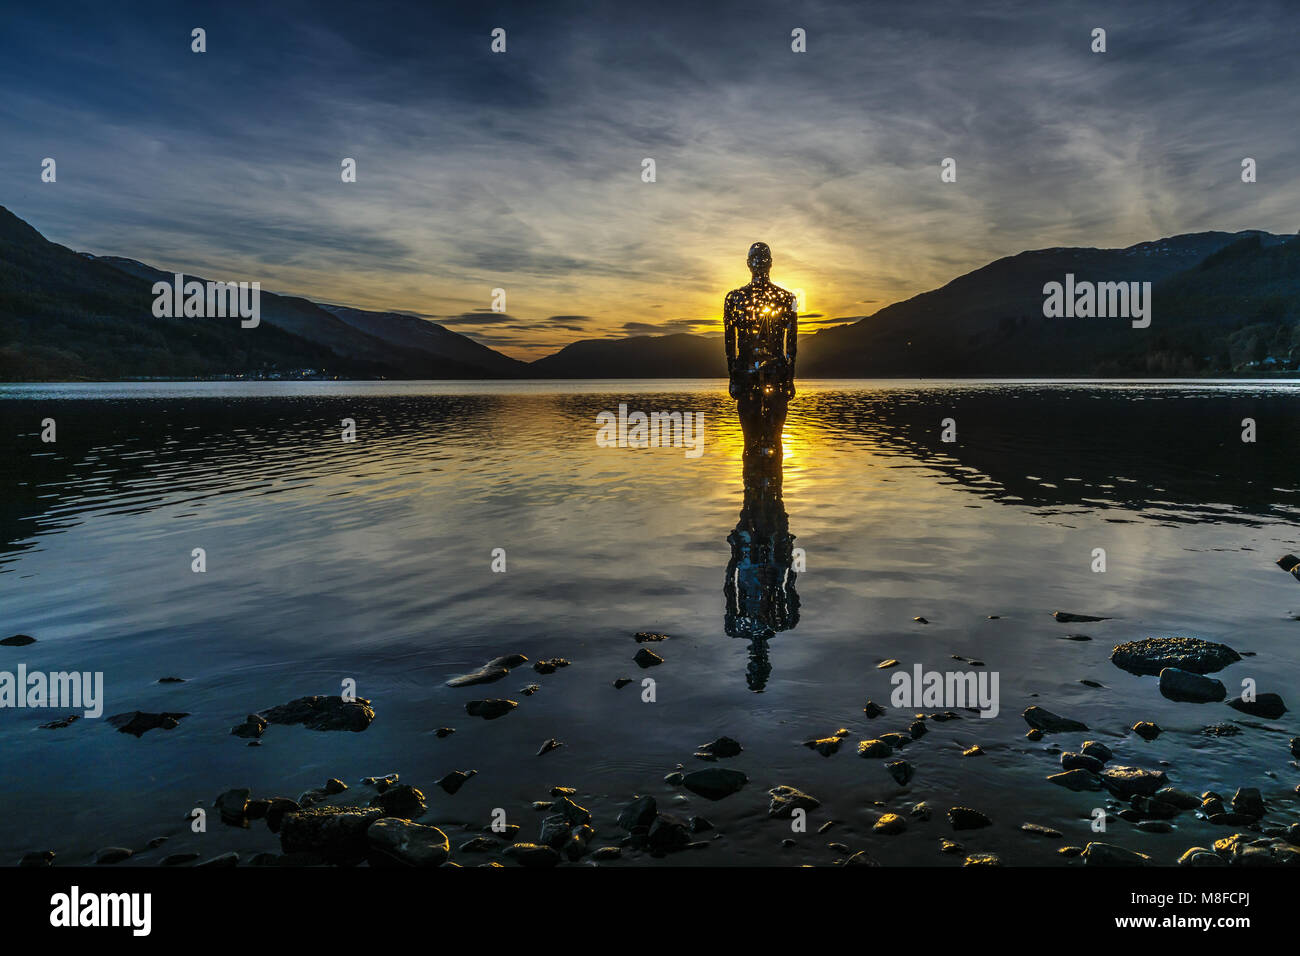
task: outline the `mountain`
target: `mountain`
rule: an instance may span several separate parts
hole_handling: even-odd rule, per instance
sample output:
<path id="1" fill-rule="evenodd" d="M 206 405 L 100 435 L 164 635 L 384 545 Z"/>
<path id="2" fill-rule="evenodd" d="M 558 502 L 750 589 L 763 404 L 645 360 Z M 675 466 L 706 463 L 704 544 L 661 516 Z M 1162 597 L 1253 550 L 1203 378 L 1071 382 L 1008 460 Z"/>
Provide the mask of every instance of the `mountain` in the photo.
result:
<path id="1" fill-rule="evenodd" d="M 583 340 L 566 346 L 558 352 L 534 361 L 527 366 L 529 376 L 544 378 L 622 378 L 725 377 L 727 373 L 722 340 L 684 333 L 661 336 L 636 336 L 617 339 Z"/>
<path id="2" fill-rule="evenodd" d="M 815 333 L 800 341 L 799 372 L 807 377 L 876 376 L 1071 376 L 1135 374 L 1174 375 L 1227 369 L 1231 335 L 1263 314 L 1275 321 L 1271 335 L 1288 337 L 1300 316 L 1300 309 L 1282 276 L 1299 277 L 1291 257 L 1297 240 L 1256 231 L 1236 233 L 1210 232 L 1175 236 L 1122 249 L 1060 248 L 1031 251 L 998 260 L 933 290 L 884 308 L 866 319 Z M 1152 322 L 1148 329 L 1135 329 L 1123 318 L 1048 318 L 1043 315 L 1043 284 L 1063 281 L 1070 272 L 1077 282 L 1152 281 Z M 1216 294 L 1212 302 L 1198 297 L 1211 289 Z"/>
<path id="3" fill-rule="evenodd" d="M 528 364 L 506 356 L 465 336 L 427 320 L 406 314 L 390 312 L 372 312 L 334 305 L 321 305 L 322 308 L 361 332 L 384 341 L 397 348 L 424 352 L 435 357 L 456 361 L 501 378 L 517 377 L 524 373 Z"/>
<path id="4" fill-rule="evenodd" d="M 173 280 L 171 275 L 131 259 L 90 256 L 51 242 L 4 207 L 0 207 L 0 380 L 108 380 L 122 378 L 198 378 L 230 375 L 317 374 L 350 378 L 480 378 L 496 376 L 519 364 L 437 325 L 423 343 L 402 343 L 400 334 L 383 332 L 398 321 L 379 318 L 360 328 L 365 312 L 351 322 L 305 299 L 262 292 L 260 296 L 261 325 L 242 329 L 238 319 L 157 318 L 153 314 L 152 282 Z"/>

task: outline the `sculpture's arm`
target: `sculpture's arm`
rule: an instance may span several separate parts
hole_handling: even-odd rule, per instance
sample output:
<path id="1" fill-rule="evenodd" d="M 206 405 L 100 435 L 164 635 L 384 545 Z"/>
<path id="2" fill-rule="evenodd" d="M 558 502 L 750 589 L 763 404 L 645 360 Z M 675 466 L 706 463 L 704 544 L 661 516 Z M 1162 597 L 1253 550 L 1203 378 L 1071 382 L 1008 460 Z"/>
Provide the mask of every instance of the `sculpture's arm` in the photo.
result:
<path id="1" fill-rule="evenodd" d="M 797 298 L 792 294 L 786 311 L 784 352 L 792 372 L 795 363 L 797 348 L 798 317 L 797 310 Z"/>

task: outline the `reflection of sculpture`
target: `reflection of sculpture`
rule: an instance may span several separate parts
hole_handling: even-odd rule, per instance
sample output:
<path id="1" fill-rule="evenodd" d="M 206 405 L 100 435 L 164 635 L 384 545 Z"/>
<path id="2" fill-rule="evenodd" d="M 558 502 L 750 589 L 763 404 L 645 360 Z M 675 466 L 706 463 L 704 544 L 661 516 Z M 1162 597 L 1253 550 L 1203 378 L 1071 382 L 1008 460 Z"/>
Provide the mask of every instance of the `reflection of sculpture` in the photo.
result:
<path id="1" fill-rule="evenodd" d="M 748 285 L 728 293 L 724 301 L 724 323 L 730 394 L 737 402 L 745 443 L 744 457 L 747 463 L 753 458 L 780 460 L 782 431 L 788 401 L 795 395 L 794 380 L 797 337 L 797 313 L 795 296 L 769 282 L 772 255 L 766 244 L 759 242 L 751 246 L 746 260 L 753 279 Z"/>
<path id="2" fill-rule="evenodd" d="M 798 624 L 799 604 L 792 567 L 794 537 L 788 531 L 788 517 L 782 502 L 782 433 L 789 399 L 793 397 L 797 323 L 795 296 L 768 281 L 772 255 L 764 243 L 754 243 L 747 259 L 753 279 L 750 284 L 727 294 L 724 305 L 725 337 L 731 396 L 737 400 L 744 441 L 743 464 L 744 499 L 739 522 L 728 537 L 731 553 L 724 584 L 726 634 L 751 640 L 747 681 L 751 690 L 763 691 L 771 669 L 766 642 L 778 632 L 794 628 Z"/>
<path id="3" fill-rule="evenodd" d="M 751 690 L 762 691 L 771 670 L 766 642 L 777 633 L 797 626 L 799 617 L 799 598 L 795 587 L 796 573 L 792 570 L 794 537 L 788 531 L 788 516 L 783 506 L 781 491 L 782 477 L 779 461 L 775 464 L 763 463 L 745 466 L 744 500 L 738 523 L 728 537 L 731 553 L 724 582 L 725 608 L 724 624 L 727 635 L 751 639 L 747 682 Z"/>

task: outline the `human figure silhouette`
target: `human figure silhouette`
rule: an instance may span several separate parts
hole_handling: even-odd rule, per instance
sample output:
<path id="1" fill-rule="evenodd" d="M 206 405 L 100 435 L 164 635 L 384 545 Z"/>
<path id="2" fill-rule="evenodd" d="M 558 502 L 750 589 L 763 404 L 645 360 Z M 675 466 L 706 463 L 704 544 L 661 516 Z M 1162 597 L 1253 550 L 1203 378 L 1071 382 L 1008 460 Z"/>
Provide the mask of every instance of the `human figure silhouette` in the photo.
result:
<path id="1" fill-rule="evenodd" d="M 727 294 L 724 301 L 724 323 L 730 394 L 737 402 L 744 440 L 742 467 L 744 498 L 739 521 L 728 537 L 731 553 L 724 582 L 726 634 L 751 640 L 746 680 L 751 690 L 762 691 L 772 670 L 766 642 L 778 632 L 796 627 L 799 617 L 799 602 L 793 569 L 793 541 L 782 499 L 782 433 L 789 401 L 793 396 L 797 333 L 797 297 L 769 281 L 772 258 L 769 246 L 759 241 L 750 247 L 747 262 L 753 281 Z"/>
<path id="2" fill-rule="evenodd" d="M 724 325 L 730 396 L 736 400 L 745 444 L 744 456 L 747 465 L 754 459 L 781 462 L 781 437 L 789 400 L 795 395 L 794 381 L 797 340 L 797 302 L 793 294 L 773 284 L 769 278 L 772 261 L 770 249 L 765 243 L 756 242 L 749 249 L 747 262 L 752 278 L 750 283 L 727 294 L 724 300 Z"/>

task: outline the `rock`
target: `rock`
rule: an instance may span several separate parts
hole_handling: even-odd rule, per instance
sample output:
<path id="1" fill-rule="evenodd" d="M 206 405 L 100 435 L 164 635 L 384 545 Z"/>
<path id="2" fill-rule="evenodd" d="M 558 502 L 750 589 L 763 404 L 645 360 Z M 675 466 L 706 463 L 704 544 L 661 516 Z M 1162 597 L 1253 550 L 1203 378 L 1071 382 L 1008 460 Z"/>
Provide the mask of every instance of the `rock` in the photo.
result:
<path id="1" fill-rule="evenodd" d="M 620 677 L 613 682 L 613 685 L 617 690 L 633 682 L 632 678 L 624 677 Z"/>
<path id="2" fill-rule="evenodd" d="M 1159 689 L 1162 695 L 1173 701 L 1203 703 L 1223 701 L 1226 696 L 1226 688 L 1220 680 L 1175 667 L 1165 667 L 1159 673 Z"/>
<path id="3" fill-rule="evenodd" d="M 261 737 L 267 726 L 267 721 L 258 715 L 251 714 L 246 716 L 244 722 L 231 728 L 231 734 L 241 738 L 251 738 L 255 739 Z"/>
<path id="4" fill-rule="evenodd" d="M 1293 756 L 1300 758 L 1300 737 L 1296 737 L 1290 739 L 1290 751 Z"/>
<path id="5" fill-rule="evenodd" d="M 207 867 L 216 868 L 227 868 L 234 867 L 238 864 L 239 858 L 238 854 L 232 851 L 204 861 L 200 863 L 195 864 L 195 868 Z"/>
<path id="6" fill-rule="evenodd" d="M 95 863 L 98 865 L 109 865 L 118 863 L 127 859 L 133 855 L 133 851 L 127 848 L 119 847 L 107 847 L 100 850 L 96 855 Z"/>
<path id="7" fill-rule="evenodd" d="M 517 667 L 529 661 L 527 657 L 521 654 L 510 654 L 497 657 L 487 663 L 485 667 L 492 668 L 499 667 L 512 668 Z"/>
<path id="8" fill-rule="evenodd" d="M 1146 866 L 1151 864 L 1151 858 L 1144 854 L 1133 851 L 1111 844 L 1095 842 L 1090 842 L 1084 849 L 1082 855 L 1086 865 L 1101 866 Z"/>
<path id="9" fill-rule="evenodd" d="M 156 683 L 163 684 L 183 683 L 187 682 L 186 679 L 176 676 L 165 676 L 158 679 Z"/>
<path id="10" fill-rule="evenodd" d="M 1001 860 L 996 854 L 987 852 L 975 853 L 966 857 L 963 866 L 1001 866 Z"/>
<path id="11" fill-rule="evenodd" d="M 477 670 L 451 679 L 446 682 L 447 687 L 463 687 L 494 682 L 503 678 L 509 673 L 509 668 L 502 666 L 494 666 L 488 665 Z"/>
<path id="12" fill-rule="evenodd" d="M 940 852 L 948 854 L 957 854 L 966 852 L 964 846 L 958 842 L 947 839 L 941 839 L 940 844 Z"/>
<path id="13" fill-rule="evenodd" d="M 569 666 L 570 662 L 563 658 L 554 658 L 547 660 L 540 660 L 534 663 L 533 667 L 535 671 L 543 675 L 553 673 L 556 669 Z"/>
<path id="14" fill-rule="evenodd" d="M 378 808 L 364 809 L 352 807 L 313 807 L 284 815 L 280 825 L 281 846 L 284 853 L 306 853 L 317 854 L 327 861 L 344 865 L 352 865 L 366 858 L 369 851 L 367 829 L 374 823 L 384 817 L 384 811 Z"/>
<path id="15" fill-rule="evenodd" d="M 365 832 L 368 849 L 367 858 L 372 866 L 429 868 L 442 865 L 448 858 L 450 851 L 449 839 L 444 832 L 436 827 L 418 824 L 406 819 L 390 817 L 374 821 Z"/>
<path id="16" fill-rule="evenodd" d="M 80 715 L 72 714 L 59 719 L 43 724 L 39 725 L 39 729 L 64 729 L 76 721 L 80 719 Z"/>
<path id="17" fill-rule="evenodd" d="M 1111 659 L 1115 665 L 1133 674 L 1153 676 L 1170 667 L 1202 675 L 1217 671 L 1241 659 L 1236 651 L 1225 645 L 1187 637 L 1158 637 L 1124 643 L 1113 648 Z"/>
<path id="18" fill-rule="evenodd" d="M 1128 798 L 1138 794 L 1150 796 L 1166 785 L 1166 774 L 1162 771 L 1156 771 L 1128 766 L 1116 766 L 1104 770 L 1100 776 L 1104 785 L 1112 792 L 1121 797 Z"/>
<path id="19" fill-rule="evenodd" d="M 769 806 L 769 817 L 786 819 L 790 818 L 795 809 L 802 809 L 806 811 L 814 810 L 820 806 L 820 801 L 796 788 L 786 785 L 780 785 L 768 791 L 772 799 Z"/>
<path id="20" fill-rule="evenodd" d="M 683 821 L 671 815 L 660 813 L 651 825 L 647 837 L 647 842 L 652 851 L 669 852 L 684 848 L 691 842 L 689 829 Z"/>
<path id="21" fill-rule="evenodd" d="M 1231 804 L 1235 812 L 1251 816 L 1257 819 L 1262 818 L 1268 811 L 1259 788 L 1238 788 L 1232 799 Z"/>
<path id="22" fill-rule="evenodd" d="M 705 818 L 697 816 L 693 816 L 686 822 L 692 834 L 696 834 L 714 829 L 714 825 L 710 821 Z"/>
<path id="23" fill-rule="evenodd" d="M 906 822 L 903 817 L 895 813 L 886 813 L 880 817 L 872 827 L 874 832 L 891 835 L 902 833 L 906 828 Z"/>
<path id="24" fill-rule="evenodd" d="M 804 741 L 804 745 L 819 752 L 822 756 L 827 757 L 837 752 L 840 746 L 841 738 L 837 737 L 829 737 Z"/>
<path id="25" fill-rule="evenodd" d="M 519 690 L 519 693 L 525 696 L 531 696 L 542 689 L 540 685 L 535 683 L 527 685 Z"/>
<path id="26" fill-rule="evenodd" d="M 1162 731 L 1155 723 L 1147 721 L 1141 721 L 1134 724 L 1132 728 L 1133 732 L 1146 741 L 1151 741 L 1157 738 Z"/>
<path id="27" fill-rule="evenodd" d="M 496 848 L 497 844 L 487 838 L 480 836 L 475 836 L 458 847 L 458 852 L 471 853 L 490 852 Z"/>
<path id="28" fill-rule="evenodd" d="M 879 863 L 872 858 L 865 849 L 852 854 L 843 863 L 844 866 L 879 866 Z"/>
<path id="29" fill-rule="evenodd" d="M 442 727 L 437 729 L 433 732 L 439 739 L 443 739 L 455 733 L 455 729 L 448 727 Z"/>
<path id="30" fill-rule="evenodd" d="M 892 748 L 897 750 L 901 750 L 908 744 L 912 742 L 912 736 L 894 732 L 881 734 L 879 738 Z"/>
<path id="31" fill-rule="evenodd" d="M 176 854 L 169 855 L 160 861 L 160 866 L 173 866 L 191 862 L 200 858 L 200 854 L 196 852 L 185 852 Z"/>
<path id="32" fill-rule="evenodd" d="M 1052 616 L 1060 623 L 1085 623 L 1109 620 L 1110 618 L 1061 611 L 1061 609 L 1053 612 Z"/>
<path id="33" fill-rule="evenodd" d="M 664 663 L 664 658 L 643 647 L 636 652 L 634 658 L 634 662 L 638 664 L 643 669 Z"/>
<path id="34" fill-rule="evenodd" d="M 914 766 L 909 762 L 905 760 L 891 761 L 885 765 L 886 769 L 897 783 L 901 786 L 906 786 L 914 776 L 915 770 Z"/>
<path id="35" fill-rule="evenodd" d="M 264 819 L 270 807 L 271 803 L 270 799 L 259 799 L 257 800 L 251 800 L 247 803 L 245 811 L 245 818 L 250 821 L 254 821 Z M 167 838 L 158 838 L 164 840 Z"/>
<path id="36" fill-rule="evenodd" d="M 1300 850 L 1280 840 L 1270 839 L 1262 839 L 1247 843 L 1239 842 L 1232 846 L 1228 860 L 1232 865 L 1251 866 L 1300 866 Z"/>
<path id="37" fill-rule="evenodd" d="M 372 799 L 370 806 L 381 809 L 385 817 L 413 818 L 422 815 L 426 809 L 424 794 L 413 786 L 403 784 L 389 788 Z"/>
<path id="38" fill-rule="evenodd" d="M 931 819 L 932 813 L 931 808 L 928 803 L 922 801 L 913 805 L 910 810 L 910 815 L 927 822 Z"/>
<path id="39" fill-rule="evenodd" d="M 1063 770 L 1067 771 L 1081 769 L 1093 774 L 1099 774 L 1104 766 L 1103 761 L 1095 757 L 1083 754 L 1066 751 L 1060 754 L 1060 763 Z"/>
<path id="40" fill-rule="evenodd" d="M 969 807 L 958 806 L 948 809 L 948 819 L 954 830 L 966 830 L 982 828 L 992 825 L 992 821 L 982 813 Z"/>
<path id="41" fill-rule="evenodd" d="M 1277 693 L 1263 693 L 1256 696 L 1255 700 L 1249 701 L 1241 697 L 1228 701 L 1228 705 L 1241 712 L 1268 719 L 1275 719 L 1280 717 L 1288 711 L 1282 699 Z"/>
<path id="42" fill-rule="evenodd" d="M 925 722 L 921 720 L 915 720 L 909 727 L 909 734 L 913 740 L 918 740 L 929 732 Z"/>
<path id="43" fill-rule="evenodd" d="M 477 774 L 476 770 L 465 771 L 453 770 L 437 781 L 437 785 L 449 794 L 453 795 L 471 778 Z"/>
<path id="44" fill-rule="evenodd" d="M 1036 728 L 1032 728 L 1027 731 L 1025 736 L 1032 741 L 1038 741 L 1042 739 L 1044 735 L 1042 731 Z"/>
<path id="45" fill-rule="evenodd" d="M 468 715 L 481 717 L 488 720 L 496 719 L 517 707 L 518 703 L 512 700 L 504 699 L 485 699 L 472 701 L 466 703 L 466 711 Z"/>
<path id="46" fill-rule="evenodd" d="M 929 623 L 927 619 L 921 616 L 917 616 L 912 619 L 916 623 L 927 624 Z"/>
<path id="47" fill-rule="evenodd" d="M 889 669 L 895 667 L 901 666 L 899 661 L 895 659 L 887 659 L 877 664 L 877 669 Z"/>
<path id="48" fill-rule="evenodd" d="M 351 700 L 345 700 L 340 696 L 315 695 L 296 699 L 261 712 L 261 716 L 270 724 L 291 725 L 301 724 L 311 730 L 360 732 L 365 730 L 376 717 L 368 699 L 358 697 Z"/>
<path id="49" fill-rule="evenodd" d="M 967 749 L 962 752 L 962 755 L 967 757 L 972 756 L 981 756 L 985 753 L 980 746 L 976 744 Z"/>
<path id="50" fill-rule="evenodd" d="M 394 772 L 383 776 L 371 776 L 362 778 L 360 782 L 363 785 L 376 787 L 381 793 L 398 783 L 400 778 L 398 773 Z"/>
<path id="51" fill-rule="evenodd" d="M 1101 742 L 1093 741 L 1085 741 L 1079 750 L 1083 755 L 1094 758 L 1103 764 L 1113 758 L 1113 753 L 1110 748 Z"/>
<path id="52" fill-rule="evenodd" d="M 1058 839 L 1062 838 L 1062 833 L 1052 828 L 1037 824 L 1031 823 L 1025 823 L 1020 826 L 1022 831 L 1032 835 L 1046 837 L 1044 838 Z"/>
<path id="53" fill-rule="evenodd" d="M 537 757 L 543 755 L 561 747 L 563 743 L 555 738 L 550 738 L 542 744 L 537 753 Z"/>
<path id="54" fill-rule="evenodd" d="M 287 814 L 295 813 L 302 809 L 299 803 L 288 798 L 278 797 L 269 800 L 265 815 L 268 828 L 272 833 L 279 833 L 283 819 Z"/>
<path id="55" fill-rule="evenodd" d="M 675 786 L 680 785 L 684 779 L 684 774 L 679 771 L 672 771 L 664 777 L 664 781 L 670 785 Z"/>
<path id="56" fill-rule="evenodd" d="M 45 850 L 43 851 L 34 851 L 24 854 L 18 865 L 25 868 L 50 866 L 55 858 L 56 854 L 51 850 Z"/>
<path id="57" fill-rule="evenodd" d="M 1178 858 L 1178 864 L 1182 866 L 1227 866 L 1229 862 L 1212 850 L 1202 847 L 1191 847 Z"/>
<path id="58" fill-rule="evenodd" d="M 1059 716 L 1037 705 L 1032 705 L 1023 712 L 1023 717 L 1030 727 L 1041 730 L 1045 733 L 1056 733 L 1088 730 L 1087 726 L 1081 722 Z"/>
<path id="59" fill-rule="evenodd" d="M 1084 851 L 1082 847 L 1074 846 L 1065 846 L 1058 849 L 1058 854 L 1064 857 L 1074 857 L 1081 856 Z"/>
<path id="60" fill-rule="evenodd" d="M 669 639 L 668 635 L 656 632 L 638 632 L 633 636 L 637 643 L 657 642 Z"/>
<path id="61" fill-rule="evenodd" d="M 117 715 L 108 718 L 108 723 L 118 728 L 119 732 L 131 734 L 138 737 L 153 729 L 171 730 L 177 727 L 180 719 L 187 717 L 188 713 L 169 712 L 155 713 L 134 711 Z"/>
<path id="62" fill-rule="evenodd" d="M 564 817 L 570 827 L 574 827 L 591 822 L 591 813 L 565 796 L 561 796 L 552 803 L 552 809 Z"/>
<path id="63" fill-rule="evenodd" d="M 1140 820 L 1135 824 L 1136 828 L 1145 832 L 1158 833 L 1168 833 L 1173 831 L 1173 826 L 1165 820 L 1157 819 Z"/>
<path id="64" fill-rule="evenodd" d="M 596 831 L 589 825 L 582 825 L 574 828 L 564 846 L 564 853 L 570 861 L 575 861 L 587 854 L 590 841 Z"/>
<path id="65" fill-rule="evenodd" d="M 219 812 L 221 820 L 229 825 L 233 825 L 243 827 L 247 827 L 246 812 L 250 792 L 249 788 L 240 788 L 226 791 L 217 797 L 213 805 Z"/>
<path id="66" fill-rule="evenodd" d="M 715 740 L 698 748 L 702 752 L 721 758 L 727 758 L 735 756 L 742 752 L 743 748 L 739 742 L 727 736 L 721 736 Z"/>
<path id="67" fill-rule="evenodd" d="M 617 823 L 620 828 L 629 831 L 648 826 L 653 822 L 657 812 L 657 807 L 655 799 L 647 794 L 635 799 L 618 814 Z"/>
<path id="68" fill-rule="evenodd" d="M 874 719 L 885 714 L 886 710 L 869 699 L 864 706 L 864 713 L 869 719 Z"/>
<path id="69" fill-rule="evenodd" d="M 0 641 L 0 646 L 27 646 L 36 642 L 36 639 L 24 634 L 15 634 Z"/>
<path id="70" fill-rule="evenodd" d="M 857 752 L 860 757 L 869 758 L 881 758 L 891 756 L 894 750 L 885 741 L 878 739 L 870 739 L 859 742 Z"/>
<path id="71" fill-rule="evenodd" d="M 1046 778 L 1048 781 L 1076 792 L 1101 790 L 1103 786 L 1101 778 L 1095 772 L 1080 768 L 1076 768 L 1061 773 L 1050 775 Z"/>
<path id="72" fill-rule="evenodd" d="M 592 860 L 602 861 L 613 860 L 621 858 L 622 851 L 620 847 L 616 846 L 604 846 L 594 850 L 591 854 Z"/>
<path id="73" fill-rule="evenodd" d="M 570 836 L 571 826 L 562 814 L 552 814 L 545 817 L 542 821 L 538 840 L 540 844 L 560 849 Z"/>
<path id="74" fill-rule="evenodd" d="M 685 776 L 682 782 L 687 789 L 707 799 L 716 801 L 739 791 L 748 781 L 747 775 L 739 771 L 720 767 L 713 767 L 696 771 Z"/>
<path id="75" fill-rule="evenodd" d="M 1154 796 L 1157 800 L 1175 807 L 1180 810 L 1193 810 L 1200 806 L 1201 800 L 1194 794 L 1171 787 L 1165 787 L 1156 791 Z"/>

